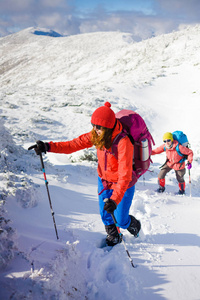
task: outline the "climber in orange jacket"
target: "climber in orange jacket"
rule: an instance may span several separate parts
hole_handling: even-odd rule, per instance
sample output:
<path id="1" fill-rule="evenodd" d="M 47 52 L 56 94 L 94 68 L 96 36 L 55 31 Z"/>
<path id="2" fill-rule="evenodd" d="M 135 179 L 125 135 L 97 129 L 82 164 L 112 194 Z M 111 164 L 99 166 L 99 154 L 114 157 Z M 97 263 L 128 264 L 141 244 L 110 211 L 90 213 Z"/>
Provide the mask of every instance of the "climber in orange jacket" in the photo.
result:
<path id="1" fill-rule="evenodd" d="M 166 158 L 167 156 L 166 162 L 162 167 L 158 175 L 158 181 L 159 187 L 157 191 L 161 193 L 165 191 L 165 175 L 173 169 L 175 170 L 176 176 L 178 182 L 179 188 L 178 194 L 185 194 L 185 185 L 184 176 L 186 171 L 185 166 L 185 161 L 181 162 L 180 162 L 184 156 L 180 156 L 176 149 L 178 142 L 175 140 L 173 140 L 173 136 L 171 132 L 166 132 L 163 137 L 163 140 L 164 144 L 163 144 L 152 151 L 151 155 L 154 155 L 159 154 L 165 151 L 166 151 Z M 180 153 L 187 156 L 188 163 L 187 164 L 188 169 L 192 168 L 193 155 L 193 151 L 190 149 L 179 144 L 179 149 Z"/>
<path id="2" fill-rule="evenodd" d="M 104 105 L 96 109 L 92 115 L 91 122 L 93 127 L 92 131 L 84 134 L 70 141 L 62 142 L 53 142 L 45 143 L 41 141 L 37 141 L 37 144 L 29 147 L 29 150 L 34 148 L 37 154 L 48 151 L 50 152 L 70 154 L 76 151 L 95 146 L 97 150 L 98 164 L 98 189 L 100 214 L 107 233 L 106 243 L 110 246 L 115 245 L 121 241 L 121 237 L 118 232 L 111 215 L 113 213 L 119 227 L 126 229 L 132 234 L 137 237 L 141 227 L 140 221 L 133 216 L 128 214 L 132 201 L 134 195 L 136 178 L 133 176 L 132 167 L 134 147 L 130 140 L 127 136 L 120 140 L 118 144 L 118 159 L 113 154 L 111 149 L 114 138 L 122 131 L 122 125 L 119 120 L 117 120 L 109 102 L 106 102 Z M 109 199 L 105 202 L 103 201 Z"/>

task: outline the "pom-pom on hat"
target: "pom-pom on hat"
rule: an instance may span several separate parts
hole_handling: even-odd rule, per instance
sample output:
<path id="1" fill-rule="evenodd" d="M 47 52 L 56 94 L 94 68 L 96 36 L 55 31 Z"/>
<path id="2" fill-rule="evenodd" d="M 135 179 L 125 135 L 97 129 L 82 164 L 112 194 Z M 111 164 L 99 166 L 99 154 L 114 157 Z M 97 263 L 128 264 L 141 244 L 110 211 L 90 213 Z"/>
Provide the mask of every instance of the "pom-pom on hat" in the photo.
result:
<path id="1" fill-rule="evenodd" d="M 99 125 L 103 127 L 109 128 L 113 128 L 115 124 L 116 118 L 115 119 L 115 114 L 111 108 L 110 109 L 111 105 L 109 102 L 106 102 L 104 105 L 96 109 L 92 115 L 91 119 L 91 123 L 95 125 Z"/>
<path id="2" fill-rule="evenodd" d="M 171 139 L 169 140 L 173 141 L 173 134 L 170 132 L 166 132 L 163 136 L 163 141 L 166 140 Z"/>

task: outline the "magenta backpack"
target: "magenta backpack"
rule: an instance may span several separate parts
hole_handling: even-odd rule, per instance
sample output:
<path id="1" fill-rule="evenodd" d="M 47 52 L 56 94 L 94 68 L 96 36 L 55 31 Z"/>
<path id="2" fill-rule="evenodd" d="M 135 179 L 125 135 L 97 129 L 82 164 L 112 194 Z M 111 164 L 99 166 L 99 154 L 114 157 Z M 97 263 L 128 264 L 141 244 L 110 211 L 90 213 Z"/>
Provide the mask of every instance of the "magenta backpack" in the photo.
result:
<path id="1" fill-rule="evenodd" d="M 142 175 L 147 171 L 150 165 L 151 160 L 152 144 L 155 145 L 153 138 L 148 129 L 142 117 L 137 113 L 131 110 L 123 109 L 116 114 L 116 118 L 119 120 L 123 127 L 122 132 L 117 135 L 114 140 L 112 146 L 112 152 L 115 157 L 118 157 L 117 148 L 118 144 L 120 140 L 126 136 L 128 136 L 134 146 L 133 169 L 134 176 L 138 179 Z"/>

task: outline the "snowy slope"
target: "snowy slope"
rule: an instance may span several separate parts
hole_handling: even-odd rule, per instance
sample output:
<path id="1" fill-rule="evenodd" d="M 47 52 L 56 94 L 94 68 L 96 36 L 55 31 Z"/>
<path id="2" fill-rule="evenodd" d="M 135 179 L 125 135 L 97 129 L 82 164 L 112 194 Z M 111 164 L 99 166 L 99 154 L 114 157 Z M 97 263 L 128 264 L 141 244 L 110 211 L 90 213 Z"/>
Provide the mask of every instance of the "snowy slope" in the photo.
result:
<path id="1" fill-rule="evenodd" d="M 0 299 L 87 299 L 94 300 L 143 299 L 195 300 L 200 299 L 199 267 L 200 253 L 199 217 L 200 201 L 200 173 L 199 152 L 200 142 L 198 123 L 200 107 L 200 90 L 199 86 L 200 70 L 200 26 L 196 25 L 182 31 L 160 36 L 138 43 L 134 42 L 130 34 L 115 32 L 103 32 L 64 37 L 56 37 L 34 34 L 37 29 L 29 28 L 18 33 L 0 39 L 0 101 L 1 105 L 0 134 L 0 179 L 0 208 L 2 217 L 0 219 L 0 271 Z M 165 160 L 165 155 L 154 156 L 150 171 L 137 184 L 131 211 L 142 222 L 142 232 L 138 239 L 134 239 L 127 231 L 123 231 L 127 247 L 137 268 L 132 268 L 122 244 L 118 245 L 108 252 L 98 248 L 99 241 L 106 235 L 98 211 L 96 163 L 95 149 L 84 150 L 70 155 L 46 154 L 44 160 L 59 237 L 57 242 L 39 159 L 33 151 L 28 152 L 27 148 L 39 139 L 46 141 L 58 141 L 71 139 L 91 129 L 90 118 L 93 111 L 107 100 L 111 101 L 114 112 L 124 108 L 136 110 L 143 116 L 155 140 L 157 146 L 162 143 L 162 136 L 165 131 L 184 130 L 188 136 L 194 153 L 194 160 L 191 172 L 192 184 L 189 185 L 188 172 L 185 177 L 186 183 L 186 196 L 175 196 L 178 187 L 173 171 L 166 178 L 167 186 L 166 193 L 159 196 L 156 192 L 159 167 Z"/>

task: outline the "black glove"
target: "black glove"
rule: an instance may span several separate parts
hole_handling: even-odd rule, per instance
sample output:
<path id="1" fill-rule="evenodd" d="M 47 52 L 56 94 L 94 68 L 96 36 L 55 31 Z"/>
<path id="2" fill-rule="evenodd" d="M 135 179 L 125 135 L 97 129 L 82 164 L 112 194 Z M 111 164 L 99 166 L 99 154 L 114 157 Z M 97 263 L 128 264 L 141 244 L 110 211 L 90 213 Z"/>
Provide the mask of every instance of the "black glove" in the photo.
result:
<path id="1" fill-rule="evenodd" d="M 107 213 L 113 213 L 116 208 L 117 208 L 117 204 L 115 203 L 116 202 L 110 199 L 105 199 L 104 202 L 105 202 L 104 209 L 105 211 L 106 209 Z"/>
<path id="2" fill-rule="evenodd" d="M 47 150 L 48 151 L 50 147 L 48 143 L 45 143 L 39 140 L 40 141 L 36 141 L 36 144 L 29 147 L 28 150 L 30 150 L 34 149 L 37 155 L 39 155 L 44 152 L 46 155 Z"/>

